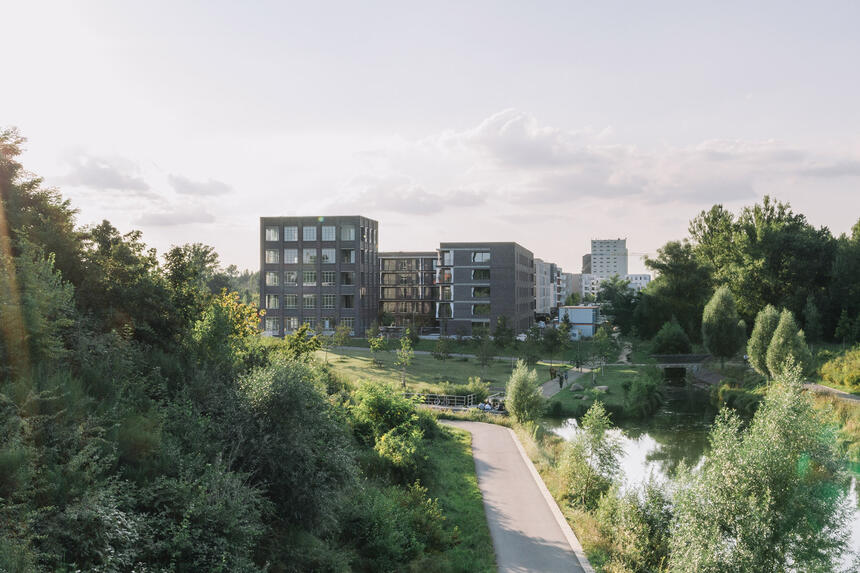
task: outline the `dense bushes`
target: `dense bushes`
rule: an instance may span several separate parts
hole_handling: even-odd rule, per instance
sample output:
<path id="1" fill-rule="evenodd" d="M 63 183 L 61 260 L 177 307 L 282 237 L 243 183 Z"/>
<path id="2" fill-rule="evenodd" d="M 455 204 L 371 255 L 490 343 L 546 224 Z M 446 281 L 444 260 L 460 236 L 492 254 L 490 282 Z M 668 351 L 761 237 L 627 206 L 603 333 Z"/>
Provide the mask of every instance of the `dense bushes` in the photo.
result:
<path id="1" fill-rule="evenodd" d="M 653 354 L 682 354 L 691 353 L 692 347 L 689 338 L 677 321 L 673 320 L 664 324 L 660 329 L 654 338 L 652 348 Z"/>
<path id="2" fill-rule="evenodd" d="M 832 359 L 825 363 L 821 368 L 821 375 L 824 380 L 832 384 L 845 386 L 854 389 L 860 389 L 860 346 L 849 350 L 841 356 Z"/>

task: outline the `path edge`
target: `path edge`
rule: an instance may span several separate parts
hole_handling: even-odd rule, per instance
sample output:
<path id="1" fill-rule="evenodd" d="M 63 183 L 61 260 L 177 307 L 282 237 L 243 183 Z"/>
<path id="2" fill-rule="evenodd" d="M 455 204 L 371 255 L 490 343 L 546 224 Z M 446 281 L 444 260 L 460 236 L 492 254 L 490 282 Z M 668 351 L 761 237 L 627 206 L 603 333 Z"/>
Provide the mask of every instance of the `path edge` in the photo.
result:
<path id="1" fill-rule="evenodd" d="M 585 554 L 583 549 L 575 534 L 545 484 L 533 463 L 526 453 L 522 445 L 515 432 L 510 428 L 506 428 L 510 434 L 521 456 L 529 470 L 535 482 L 544 498 L 583 570 L 587 573 L 594 573 L 594 570 Z"/>

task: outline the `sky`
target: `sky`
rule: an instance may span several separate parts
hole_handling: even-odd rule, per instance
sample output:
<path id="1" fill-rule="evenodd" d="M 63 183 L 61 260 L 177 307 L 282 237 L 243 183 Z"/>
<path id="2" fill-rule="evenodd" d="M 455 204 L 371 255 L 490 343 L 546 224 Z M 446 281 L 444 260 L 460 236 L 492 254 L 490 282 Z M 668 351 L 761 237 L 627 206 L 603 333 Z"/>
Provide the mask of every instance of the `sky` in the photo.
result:
<path id="1" fill-rule="evenodd" d="M 172 245 L 199 242 L 215 246 L 224 263 L 255 270 L 259 267 L 259 216 L 361 214 L 379 220 L 381 250 L 434 250 L 441 241 L 517 241 L 541 258 L 578 273 L 591 239 L 627 237 L 630 272 L 644 272 L 643 256 L 687 235 L 688 220 L 717 202 L 736 212 L 769 194 L 839 235 L 860 218 L 860 33 L 859 2 L 375 2 L 49 2 L 0 0 L 5 50 L 0 95 L 0 126 L 15 126 L 28 139 L 21 162 L 74 202 L 82 226 L 107 219 L 122 231 L 143 230 L 145 242 L 163 252 Z"/>

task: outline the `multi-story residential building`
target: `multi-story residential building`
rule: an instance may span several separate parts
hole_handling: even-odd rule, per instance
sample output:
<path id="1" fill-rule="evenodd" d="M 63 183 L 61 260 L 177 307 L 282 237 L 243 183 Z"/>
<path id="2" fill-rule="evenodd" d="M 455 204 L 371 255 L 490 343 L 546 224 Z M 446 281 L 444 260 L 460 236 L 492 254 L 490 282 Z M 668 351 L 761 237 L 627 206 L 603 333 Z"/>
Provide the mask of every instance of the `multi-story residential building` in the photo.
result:
<path id="1" fill-rule="evenodd" d="M 535 274 L 535 313 L 537 317 L 548 317 L 552 309 L 555 305 L 556 296 L 552 270 L 553 264 L 546 262 L 538 258 L 534 258 Z"/>
<path id="2" fill-rule="evenodd" d="M 260 217 L 260 281 L 261 307 L 267 311 L 262 324 L 267 335 L 278 336 L 294 331 L 303 323 L 309 324 L 314 330 L 331 331 L 339 324 L 346 324 L 355 333 L 362 333 L 377 318 L 379 290 L 378 223 L 374 220 L 359 216 L 338 216 L 334 217 Z"/>
<path id="3" fill-rule="evenodd" d="M 443 333 L 470 335 L 475 327 L 495 328 L 499 316 L 506 316 L 508 324 L 516 332 L 525 332 L 533 322 L 535 307 L 534 258 L 532 252 L 513 242 L 501 243 L 491 242 L 487 243 L 441 243 L 438 253 L 436 282 L 439 290 L 436 315 Z"/>
<path id="4" fill-rule="evenodd" d="M 589 252 L 588 254 L 583 255 L 582 260 L 582 266 L 581 273 L 584 275 L 592 273 L 591 256 Z"/>
<path id="5" fill-rule="evenodd" d="M 581 275 L 571 273 L 563 272 L 559 274 L 559 306 L 564 305 L 571 294 L 576 293 L 581 297 Z"/>
<path id="6" fill-rule="evenodd" d="M 435 282 L 435 272 L 437 256 L 436 250 L 426 252 L 389 252 L 379 253 L 380 285 L 380 311 L 383 318 L 387 315 L 393 318 L 395 326 L 409 326 L 420 332 L 423 327 L 433 327 L 437 324 L 436 315 L 436 306 L 438 291 Z"/>
<path id="7" fill-rule="evenodd" d="M 640 292 L 647 287 L 651 280 L 651 274 L 628 274 L 623 277 L 626 280 L 630 281 L 630 288 L 636 292 Z"/>
<path id="8" fill-rule="evenodd" d="M 591 240 L 590 269 L 587 271 L 583 268 L 583 274 L 593 274 L 603 278 L 610 277 L 616 275 L 623 276 L 628 274 L 628 253 L 626 245 L 626 239 L 617 239 L 613 240 Z"/>
<path id="9" fill-rule="evenodd" d="M 600 290 L 601 284 L 611 277 L 601 277 L 593 274 L 587 275 L 583 274 L 581 283 L 582 293 L 583 297 L 588 294 L 596 297 Z M 628 274 L 620 277 L 621 279 L 629 281 L 629 288 L 635 292 L 639 292 L 647 286 L 651 279 L 651 274 Z"/>

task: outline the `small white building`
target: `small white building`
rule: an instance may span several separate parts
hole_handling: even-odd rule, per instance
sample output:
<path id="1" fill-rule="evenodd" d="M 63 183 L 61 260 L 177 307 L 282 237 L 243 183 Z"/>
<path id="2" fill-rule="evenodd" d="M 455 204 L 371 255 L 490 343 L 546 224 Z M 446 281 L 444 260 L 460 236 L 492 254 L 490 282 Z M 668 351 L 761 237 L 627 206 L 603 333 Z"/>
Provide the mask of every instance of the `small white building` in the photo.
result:
<path id="1" fill-rule="evenodd" d="M 601 322 L 600 311 L 600 307 L 596 305 L 580 305 L 578 306 L 561 306 L 559 309 L 559 322 L 564 321 L 565 317 L 570 321 L 572 327 L 570 336 L 572 340 L 577 340 L 581 338 L 589 338 L 593 336 L 598 326 Z"/>

